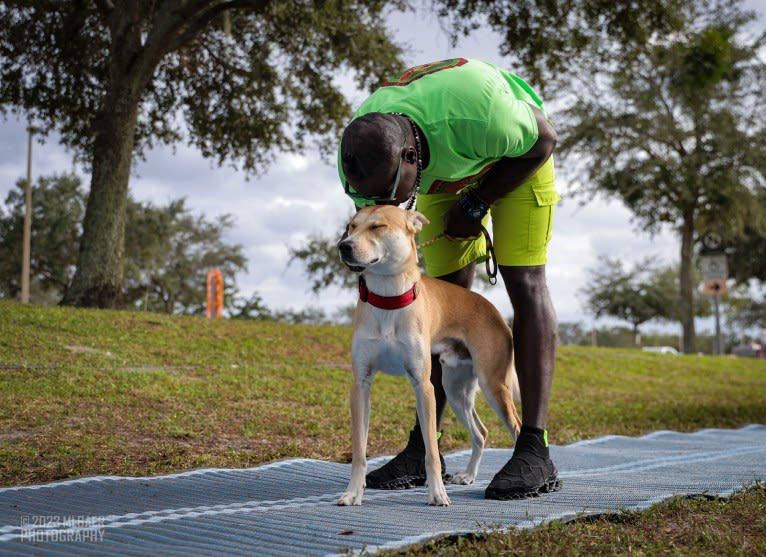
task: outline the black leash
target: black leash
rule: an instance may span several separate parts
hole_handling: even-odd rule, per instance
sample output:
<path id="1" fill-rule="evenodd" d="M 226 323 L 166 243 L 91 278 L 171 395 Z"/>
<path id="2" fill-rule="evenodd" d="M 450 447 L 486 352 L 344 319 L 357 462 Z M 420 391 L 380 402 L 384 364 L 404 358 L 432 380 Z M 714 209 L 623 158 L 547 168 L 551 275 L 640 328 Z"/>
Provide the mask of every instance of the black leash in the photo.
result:
<path id="1" fill-rule="evenodd" d="M 495 285 L 497 282 L 498 266 L 495 252 L 491 237 L 486 228 L 482 224 L 481 229 L 485 239 L 489 256 L 485 261 L 485 267 L 488 277 L 490 285 Z"/>
<path id="2" fill-rule="evenodd" d="M 481 232 L 485 238 L 487 249 L 489 254 L 485 262 L 485 267 L 488 277 L 490 285 L 495 285 L 497 282 L 498 266 L 495 252 L 491 236 L 485 227 L 481 224 Z M 420 248 L 430 245 L 443 238 L 454 241 L 469 241 L 478 239 L 480 236 L 475 236 L 460 238 L 455 238 L 443 232 L 429 240 L 416 244 Z"/>

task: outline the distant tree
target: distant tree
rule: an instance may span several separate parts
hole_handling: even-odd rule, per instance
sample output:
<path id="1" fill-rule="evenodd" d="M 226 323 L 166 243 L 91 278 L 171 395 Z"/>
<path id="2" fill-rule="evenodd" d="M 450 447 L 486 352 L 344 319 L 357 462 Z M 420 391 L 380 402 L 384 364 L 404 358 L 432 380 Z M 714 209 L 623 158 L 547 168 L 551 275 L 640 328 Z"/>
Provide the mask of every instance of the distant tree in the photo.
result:
<path id="1" fill-rule="evenodd" d="M 753 285 L 747 284 L 741 284 L 730 291 L 725 298 L 724 314 L 734 336 L 739 339 L 746 338 L 748 330 L 753 331 L 766 321 L 766 289 L 761 289 L 760 298 L 756 293 L 757 289 Z"/>
<path id="2" fill-rule="evenodd" d="M 560 151 L 567 154 L 573 172 L 582 175 L 580 191 L 591 195 L 602 194 L 618 198 L 632 211 L 637 225 L 650 232 L 669 225 L 678 231 L 680 242 L 680 314 L 686 352 L 695 352 L 694 303 L 694 245 L 701 231 L 722 228 L 732 237 L 743 231 L 745 223 L 763 221 L 759 206 L 753 199 L 766 185 L 766 67 L 757 52 L 766 42 L 766 33 L 748 42 L 743 31 L 753 16 L 740 10 L 741 1 L 683 2 L 678 15 L 684 22 L 678 33 L 654 37 L 644 52 L 604 67 L 604 72 L 576 94 L 575 101 L 565 113 L 566 125 L 560 131 Z"/>
<path id="3" fill-rule="evenodd" d="M 42 126 L 42 134 L 57 129 L 64 144 L 72 148 L 91 168 L 91 181 L 75 275 L 63 303 L 81 306 L 122 307 L 128 182 L 132 161 L 152 146 L 186 141 L 219 164 L 229 160 L 251 174 L 265 170 L 275 151 L 300 151 L 313 137 L 328 150 L 351 112 L 336 78 L 346 71 L 366 88 L 400 69 L 399 48 L 390 39 L 383 18 L 387 9 L 404 7 L 404 1 L 224 0 L 179 0 L 167 1 L 103 0 L 52 2 L 11 0 L 0 3 L 0 114 L 20 113 Z"/>
<path id="4" fill-rule="evenodd" d="M 330 322 L 324 311 L 318 308 L 308 308 L 301 310 L 272 310 L 265 305 L 261 296 L 257 293 L 253 293 L 249 298 L 235 297 L 232 308 L 231 317 L 235 319 L 250 319 L 264 321 L 275 321 L 296 324 L 304 323 L 307 324 L 324 324 Z"/>
<path id="5" fill-rule="evenodd" d="M 591 335 L 590 331 L 586 331 L 584 325 L 578 322 L 560 322 L 558 325 L 558 332 L 557 339 L 560 344 L 569 345 L 586 345 L 590 344 Z"/>
<path id="6" fill-rule="evenodd" d="M 246 268 L 246 259 L 242 253 L 242 246 L 227 244 L 223 238 L 225 232 L 233 227 L 233 221 L 229 215 L 218 216 L 212 223 L 203 216 L 194 216 L 186 206 L 184 198 L 172 202 L 166 207 L 155 207 L 150 204 L 141 204 L 129 201 L 127 212 L 126 247 L 125 300 L 128 305 L 136 308 L 168 313 L 204 313 L 206 304 L 206 277 L 208 270 L 214 267 L 219 268 L 224 276 L 224 285 L 234 285 L 236 273 Z"/>
<path id="7" fill-rule="evenodd" d="M 596 345 L 600 347 L 621 348 L 636 348 L 635 335 L 635 331 L 632 327 L 614 326 L 600 328 L 596 330 L 592 337 L 595 341 Z"/>
<path id="8" fill-rule="evenodd" d="M 657 271 L 649 259 L 637 264 L 631 269 L 626 269 L 620 260 L 601 256 L 597 267 L 589 270 L 589 277 L 585 286 L 581 291 L 586 297 L 586 309 L 597 318 L 604 316 L 610 316 L 632 323 L 633 345 L 640 346 L 640 335 L 639 328 L 643 323 L 656 318 L 670 318 L 671 295 L 653 281 L 652 277 Z"/>
<path id="9" fill-rule="evenodd" d="M 234 297 L 230 310 L 230 316 L 234 319 L 247 319 L 264 321 L 265 320 L 274 320 L 273 312 L 266 306 L 261 295 L 254 291 L 248 299 L 238 295 Z"/>
<path id="10" fill-rule="evenodd" d="M 81 223 L 85 208 L 85 195 L 79 178 L 70 174 L 42 177 L 32 187 L 33 197 L 30 274 L 30 301 L 37 304 L 56 303 L 66 291 L 71 281 L 77 254 Z M 0 297 L 11 299 L 18 297 L 20 290 L 24 209 L 24 188 L 27 180 L 19 180 L 6 197 L 4 207 L 0 206 Z"/>
<path id="11" fill-rule="evenodd" d="M 340 236 L 339 232 L 336 237 L 323 236 L 319 233 L 313 233 L 302 245 L 289 247 L 288 252 L 290 256 L 288 263 L 299 262 L 303 264 L 305 274 L 311 282 L 311 291 L 315 294 L 333 285 L 343 288 L 355 288 L 358 283 L 358 274 L 351 271 L 340 259 L 337 246 Z"/>

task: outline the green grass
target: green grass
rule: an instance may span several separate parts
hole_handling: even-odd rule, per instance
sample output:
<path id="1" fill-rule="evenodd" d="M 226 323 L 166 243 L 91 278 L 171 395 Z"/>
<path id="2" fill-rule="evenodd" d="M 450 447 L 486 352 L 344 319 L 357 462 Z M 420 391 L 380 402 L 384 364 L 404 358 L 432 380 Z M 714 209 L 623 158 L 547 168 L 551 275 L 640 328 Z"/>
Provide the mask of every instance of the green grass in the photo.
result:
<path id="1" fill-rule="evenodd" d="M 35 307 L 0 301 L 0 485 L 26 484 L 94 474 L 146 475 L 204 467 L 242 467 L 293 456 L 347 461 L 350 449 L 350 418 L 347 399 L 350 382 L 350 328 L 223 320 L 124 312 Z M 707 427 L 738 427 L 750 423 L 766 423 L 766 361 L 695 356 L 669 356 L 626 350 L 561 347 L 558 352 L 549 424 L 551 442 L 561 444 L 607 434 L 638 435 L 659 429 L 691 431 Z M 373 388 L 369 455 L 392 454 L 401 448 L 414 419 L 414 396 L 406 380 L 379 375 Z M 450 411 L 446 414 L 442 450 L 469 447 L 468 437 Z M 510 446 L 510 438 L 482 400 L 477 407 L 490 431 L 489 446 Z M 573 525 L 544 527 L 521 536 L 542 536 L 550 528 L 572 529 Z M 763 506 L 762 489 L 743 496 Z M 500 552 L 505 541 L 476 541 Z M 595 526 L 609 538 L 611 527 Z M 436 551 L 448 552 L 457 542 Z"/>
<path id="2" fill-rule="evenodd" d="M 688 498 L 677 497 L 667 502 L 656 505 L 644 512 L 624 512 L 582 519 L 569 523 L 558 521 L 546 524 L 532 530 L 489 533 L 485 535 L 437 540 L 401 551 L 379 552 L 377 556 L 406 555 L 412 557 L 473 557 L 537 555 L 549 557 L 582 555 L 595 556 L 634 555 L 657 555 L 662 554 L 698 556 L 747 556 L 766 555 L 766 485 L 758 484 L 727 499 L 698 497 Z"/>

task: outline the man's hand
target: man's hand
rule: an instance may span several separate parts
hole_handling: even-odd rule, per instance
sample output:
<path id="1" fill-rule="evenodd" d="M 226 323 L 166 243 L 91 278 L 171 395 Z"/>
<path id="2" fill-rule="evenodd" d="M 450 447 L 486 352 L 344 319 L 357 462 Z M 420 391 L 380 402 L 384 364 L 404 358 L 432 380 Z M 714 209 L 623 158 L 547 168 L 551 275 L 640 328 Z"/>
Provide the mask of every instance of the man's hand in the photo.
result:
<path id="1" fill-rule="evenodd" d="M 470 240 L 478 238 L 481 234 L 481 221 L 476 221 L 469 218 L 459 204 L 455 203 L 444 215 L 444 232 L 447 237 L 454 240 Z"/>

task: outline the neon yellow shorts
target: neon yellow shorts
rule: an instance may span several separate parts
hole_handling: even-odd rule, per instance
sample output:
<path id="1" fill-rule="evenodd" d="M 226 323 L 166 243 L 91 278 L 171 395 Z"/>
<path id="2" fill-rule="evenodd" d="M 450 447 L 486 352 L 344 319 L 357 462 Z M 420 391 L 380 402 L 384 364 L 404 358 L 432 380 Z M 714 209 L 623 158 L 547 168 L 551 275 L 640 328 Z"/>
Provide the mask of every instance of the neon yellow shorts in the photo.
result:
<path id="1" fill-rule="evenodd" d="M 547 263 L 547 247 L 551 237 L 555 204 L 561 199 L 555 188 L 555 171 L 552 156 L 537 172 L 515 190 L 492 204 L 489 214 L 482 221 L 486 228 L 491 217 L 493 241 L 498 265 L 507 266 L 538 266 Z M 486 240 L 482 237 L 475 240 L 458 242 L 443 238 L 422 247 L 426 273 L 430 276 L 442 276 L 456 271 L 472 263 L 487 260 Z M 420 233 L 418 241 L 424 243 L 443 233 L 443 215 L 459 199 L 455 193 L 419 195 L 417 199 L 417 210 L 426 216 L 430 222 Z"/>

